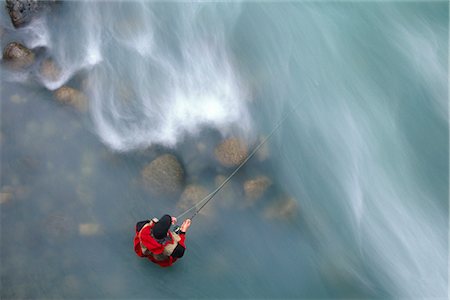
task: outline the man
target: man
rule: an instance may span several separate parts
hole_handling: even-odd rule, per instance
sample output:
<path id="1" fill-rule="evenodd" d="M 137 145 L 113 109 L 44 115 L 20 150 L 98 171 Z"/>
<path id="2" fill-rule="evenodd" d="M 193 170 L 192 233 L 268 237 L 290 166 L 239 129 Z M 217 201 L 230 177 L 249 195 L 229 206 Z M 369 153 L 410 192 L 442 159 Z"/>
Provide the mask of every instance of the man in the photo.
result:
<path id="1" fill-rule="evenodd" d="M 165 214 L 160 220 L 156 219 L 141 221 L 136 224 L 136 234 L 134 238 L 134 249 L 137 255 L 141 257 L 146 257 L 162 267 L 167 267 L 172 265 L 176 260 L 184 255 L 185 247 L 185 234 L 191 224 L 191 219 L 186 219 L 182 224 L 178 233 L 169 230 L 171 225 L 177 222 L 176 218 Z"/>

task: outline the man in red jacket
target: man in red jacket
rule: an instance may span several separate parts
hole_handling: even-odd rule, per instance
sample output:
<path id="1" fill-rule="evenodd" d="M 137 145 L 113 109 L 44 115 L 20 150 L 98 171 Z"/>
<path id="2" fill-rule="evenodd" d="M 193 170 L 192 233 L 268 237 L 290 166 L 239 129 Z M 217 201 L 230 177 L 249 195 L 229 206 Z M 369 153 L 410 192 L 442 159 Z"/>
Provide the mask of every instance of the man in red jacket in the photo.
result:
<path id="1" fill-rule="evenodd" d="M 137 255 L 141 257 L 146 257 L 153 262 L 163 267 L 171 266 L 176 260 L 184 255 L 185 248 L 185 234 L 191 223 L 190 219 L 185 220 L 181 226 L 178 233 L 169 230 L 171 225 L 177 222 L 176 218 L 165 214 L 160 220 L 156 219 L 141 221 L 136 224 L 134 242 L 134 249 Z"/>

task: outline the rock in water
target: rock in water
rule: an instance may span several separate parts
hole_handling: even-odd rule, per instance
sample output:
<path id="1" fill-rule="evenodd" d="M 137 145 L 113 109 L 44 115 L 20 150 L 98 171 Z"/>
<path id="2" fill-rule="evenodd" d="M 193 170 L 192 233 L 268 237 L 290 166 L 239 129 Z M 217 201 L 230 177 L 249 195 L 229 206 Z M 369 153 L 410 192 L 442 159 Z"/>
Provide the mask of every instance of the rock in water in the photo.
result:
<path id="1" fill-rule="evenodd" d="M 51 59 L 47 58 L 48 59 L 43 60 L 40 67 L 40 72 L 41 76 L 47 80 L 52 81 L 56 81 L 60 78 L 61 74 L 61 70 L 55 62 Z"/>
<path id="2" fill-rule="evenodd" d="M 264 211 L 264 216 L 269 219 L 277 219 L 281 220 L 284 219 L 284 220 L 292 218 L 296 215 L 298 210 L 297 203 L 294 198 L 285 196 L 284 197 L 277 199 L 273 204 L 266 208 L 265 213 Z"/>
<path id="3" fill-rule="evenodd" d="M 93 223 L 81 223 L 83 224 L 79 224 L 79 234 L 83 236 L 91 236 L 98 235 L 100 232 L 100 228 L 99 224 Z"/>
<path id="4" fill-rule="evenodd" d="M 155 159 L 142 170 L 142 177 L 145 185 L 153 194 L 158 195 L 174 196 L 180 192 L 183 186 L 184 180 L 184 172 L 183 168 L 175 156 L 170 154 L 164 154 Z"/>
<path id="5" fill-rule="evenodd" d="M 203 199 L 209 194 L 206 188 L 203 187 L 199 185 L 191 184 L 186 187 L 180 197 L 180 199 L 177 205 L 177 207 L 181 209 L 182 210 L 186 210 L 196 204 Z M 211 210 L 209 206 L 205 206 L 201 211 L 200 213 L 207 215 L 209 215 L 211 211 Z M 191 212 L 194 213 L 194 210 Z"/>
<path id="6" fill-rule="evenodd" d="M 8 10 L 9 15 L 13 24 L 15 28 L 23 26 L 30 22 L 45 1 L 31 0 L 6 0 L 6 6 Z"/>
<path id="7" fill-rule="evenodd" d="M 259 176 L 255 178 L 248 180 L 244 182 L 244 190 L 246 198 L 250 200 L 255 200 L 261 198 L 266 191 L 268 187 L 272 184 L 272 182 L 268 177 L 264 176 Z"/>
<path id="8" fill-rule="evenodd" d="M 33 52 L 22 44 L 15 42 L 10 42 L 4 49 L 3 54 L 3 58 L 11 67 L 18 68 L 25 68 L 33 64 L 35 59 L 35 56 Z"/>
<path id="9" fill-rule="evenodd" d="M 61 103 L 70 105 L 83 112 L 87 110 L 87 97 L 81 92 L 77 90 L 67 86 L 63 86 L 55 91 L 54 93 L 54 97 Z"/>
<path id="10" fill-rule="evenodd" d="M 248 154 L 248 148 L 246 144 L 242 141 L 236 138 L 230 138 L 225 140 L 216 147 L 215 152 L 215 157 L 223 166 L 227 167 L 231 167 L 236 166 L 243 162 L 246 158 Z"/>
<path id="11" fill-rule="evenodd" d="M 3 186 L 0 192 L 0 204 L 4 204 L 10 201 L 14 196 L 13 197 L 14 192 L 13 188 L 9 186 Z"/>

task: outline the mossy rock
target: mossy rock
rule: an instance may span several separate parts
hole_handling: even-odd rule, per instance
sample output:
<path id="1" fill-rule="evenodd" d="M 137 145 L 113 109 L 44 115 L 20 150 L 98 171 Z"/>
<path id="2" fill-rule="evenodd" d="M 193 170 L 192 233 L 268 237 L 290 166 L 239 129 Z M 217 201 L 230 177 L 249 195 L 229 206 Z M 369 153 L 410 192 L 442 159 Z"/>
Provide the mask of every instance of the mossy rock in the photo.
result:
<path id="1" fill-rule="evenodd" d="M 141 173 L 144 184 L 154 195 L 161 196 L 173 196 L 179 194 L 183 188 L 184 180 L 184 169 L 176 157 L 171 154 L 165 154 L 158 157 L 146 166 L 144 168 Z"/>
<path id="2" fill-rule="evenodd" d="M 220 143 L 216 148 L 214 153 L 216 158 L 220 164 L 226 167 L 230 167 L 237 166 L 245 160 L 248 155 L 248 148 L 245 142 L 239 139 L 235 138 L 228 138 Z"/>

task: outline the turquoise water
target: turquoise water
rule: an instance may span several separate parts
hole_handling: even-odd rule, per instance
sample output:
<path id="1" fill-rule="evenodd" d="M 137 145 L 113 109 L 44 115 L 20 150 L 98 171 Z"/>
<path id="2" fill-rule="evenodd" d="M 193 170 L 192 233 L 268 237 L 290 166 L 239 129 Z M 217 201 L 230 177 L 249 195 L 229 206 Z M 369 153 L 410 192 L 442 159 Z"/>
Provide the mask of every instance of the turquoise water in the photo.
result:
<path id="1" fill-rule="evenodd" d="M 448 35 L 448 2 L 327 2 L 159 3 L 143 2 L 61 2 L 26 27 L 14 29 L 4 8 L 1 13 L 1 48 L 11 41 L 19 41 L 35 51 L 37 63 L 24 72 L 1 67 L 1 189 L 9 198 L 1 203 L 1 298 L 232 298 L 446 298 L 448 294 Z M 208 207 L 209 213 L 197 216 L 187 236 L 187 253 L 172 268 L 162 269 L 134 255 L 132 245 L 135 222 L 167 213 L 179 215 L 178 196 L 164 199 L 150 195 L 141 182 L 141 169 L 161 153 L 175 153 L 185 169 L 187 184 L 200 184 L 212 191 L 216 175 L 228 175 L 234 169 L 221 167 L 214 158 L 214 147 L 223 139 L 234 135 L 247 141 L 251 149 L 288 111 L 288 117 L 267 144 L 268 159 L 253 158 Z M 65 84 L 83 91 L 89 99 L 89 112 L 81 113 L 54 100 L 53 90 Z M 273 184 L 261 199 L 248 206 L 242 187 L 245 181 L 261 174 L 269 177 Z M 62 75 L 55 82 L 39 76 L 39 61 L 49 56 L 61 67 Z M 291 218 L 274 206 L 281 195 L 296 201 Z M 269 211 L 280 218 L 268 218 Z"/>

